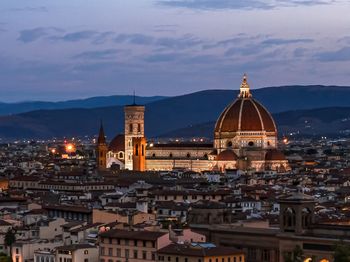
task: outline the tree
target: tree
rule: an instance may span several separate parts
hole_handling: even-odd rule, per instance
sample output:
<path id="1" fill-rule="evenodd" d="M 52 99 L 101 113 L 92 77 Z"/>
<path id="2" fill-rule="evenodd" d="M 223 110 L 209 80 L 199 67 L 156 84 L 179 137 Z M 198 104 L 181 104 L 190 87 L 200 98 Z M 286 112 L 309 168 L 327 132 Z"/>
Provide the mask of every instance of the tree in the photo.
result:
<path id="1" fill-rule="evenodd" d="M 345 244 L 341 242 L 335 246 L 335 251 L 333 256 L 334 258 L 334 262 L 346 262 L 350 261 L 350 246 Z"/>
<path id="2" fill-rule="evenodd" d="M 5 246 L 10 248 L 10 256 L 12 259 L 12 245 L 15 243 L 16 239 L 15 230 L 11 228 L 9 228 L 5 235 L 4 240 L 4 242 Z"/>
<path id="3" fill-rule="evenodd" d="M 302 248 L 298 245 L 297 244 L 291 253 L 285 253 L 284 258 L 284 262 L 302 262 L 303 260 L 303 252 Z"/>

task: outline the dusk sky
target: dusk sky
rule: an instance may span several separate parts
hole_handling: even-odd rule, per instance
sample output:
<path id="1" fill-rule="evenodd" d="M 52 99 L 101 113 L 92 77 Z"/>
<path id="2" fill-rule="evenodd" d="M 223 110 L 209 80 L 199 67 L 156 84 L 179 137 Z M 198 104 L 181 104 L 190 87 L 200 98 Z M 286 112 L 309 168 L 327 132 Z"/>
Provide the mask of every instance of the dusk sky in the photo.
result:
<path id="1" fill-rule="evenodd" d="M 138 95 L 178 95 L 206 89 L 238 89 L 243 74 L 247 72 L 251 88 L 297 84 L 350 85 L 350 1 L 328 0 L 164 0 L 0 0 L 0 101 L 7 102 L 30 100 L 45 100 L 54 101 L 114 94 L 132 94 L 134 89 Z"/>

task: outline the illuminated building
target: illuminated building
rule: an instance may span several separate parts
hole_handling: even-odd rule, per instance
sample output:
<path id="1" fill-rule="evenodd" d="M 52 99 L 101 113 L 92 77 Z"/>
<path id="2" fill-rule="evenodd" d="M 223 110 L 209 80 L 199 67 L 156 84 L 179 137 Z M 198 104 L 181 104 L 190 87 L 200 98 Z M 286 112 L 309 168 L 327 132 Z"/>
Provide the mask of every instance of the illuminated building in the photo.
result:
<path id="1" fill-rule="evenodd" d="M 195 171 L 212 170 L 223 171 L 227 169 L 234 169 L 263 171 L 268 170 L 285 171 L 289 169 L 289 165 L 282 152 L 277 149 L 277 129 L 274 121 L 268 110 L 252 97 L 246 75 L 244 75 L 238 98 L 226 107 L 217 120 L 214 131 L 214 144 L 194 143 L 183 143 L 151 144 L 146 147 L 146 142 L 144 130 L 144 117 L 145 107 L 134 104 L 125 107 L 125 135 L 118 135 L 111 141 L 107 155 L 107 168 L 116 163 L 121 169 L 138 170 L 171 170 L 175 168 L 182 168 Z"/>

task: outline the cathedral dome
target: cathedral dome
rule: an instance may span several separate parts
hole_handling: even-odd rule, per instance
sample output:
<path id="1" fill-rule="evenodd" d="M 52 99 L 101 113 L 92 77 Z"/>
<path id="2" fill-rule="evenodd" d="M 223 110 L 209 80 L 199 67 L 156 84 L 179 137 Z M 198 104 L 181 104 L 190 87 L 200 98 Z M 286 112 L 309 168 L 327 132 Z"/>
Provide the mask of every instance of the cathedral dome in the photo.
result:
<path id="1" fill-rule="evenodd" d="M 246 79 L 246 76 L 244 76 L 243 81 L 241 85 L 239 97 L 232 103 L 225 108 L 218 119 L 215 126 L 215 133 L 228 132 L 237 132 L 241 131 L 248 132 L 246 131 L 257 132 L 265 131 L 268 132 L 276 132 L 276 126 L 273 119 L 271 115 L 267 110 L 267 109 L 254 99 L 252 97 L 250 93 L 249 86 Z"/>
<path id="2" fill-rule="evenodd" d="M 232 150 L 227 149 L 227 150 L 222 151 L 217 157 L 217 161 L 236 161 L 238 157 L 237 156 Z"/>
<path id="3" fill-rule="evenodd" d="M 109 151 L 111 151 L 115 153 L 117 153 L 121 151 L 124 152 L 125 150 L 125 138 L 124 134 L 120 134 L 113 138 L 109 145 Z"/>

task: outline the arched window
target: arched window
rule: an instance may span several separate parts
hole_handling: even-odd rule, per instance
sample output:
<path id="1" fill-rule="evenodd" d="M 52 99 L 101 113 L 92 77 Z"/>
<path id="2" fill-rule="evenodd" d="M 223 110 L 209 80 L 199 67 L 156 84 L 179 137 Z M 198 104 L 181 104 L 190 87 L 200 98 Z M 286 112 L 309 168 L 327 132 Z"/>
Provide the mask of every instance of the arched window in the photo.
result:
<path id="1" fill-rule="evenodd" d="M 190 153 L 187 153 L 187 158 L 190 158 L 191 157 Z"/>
<path id="2" fill-rule="evenodd" d="M 302 227 L 304 228 L 308 227 L 311 223 L 312 221 L 311 216 L 311 212 L 308 208 L 304 208 L 302 211 Z"/>
<path id="3" fill-rule="evenodd" d="M 172 158 L 173 156 L 172 152 L 171 154 L 170 152 L 169 157 Z"/>
<path id="4" fill-rule="evenodd" d="M 144 145 L 142 143 L 142 156 L 146 155 L 144 153 Z"/>
<path id="5" fill-rule="evenodd" d="M 155 152 L 154 154 L 153 152 L 152 157 L 155 158 L 156 156 Z"/>
<path id="6" fill-rule="evenodd" d="M 119 159 L 123 159 L 124 157 L 123 152 L 119 152 Z"/>
<path id="7" fill-rule="evenodd" d="M 284 227 L 290 230 L 293 230 L 296 224 L 296 215 L 295 210 L 289 207 L 285 209 L 283 213 L 283 221 Z"/>
<path id="8" fill-rule="evenodd" d="M 227 143 L 227 147 L 230 147 L 228 148 L 232 147 L 233 143 L 232 145 L 232 141 L 228 141 Z"/>
<path id="9" fill-rule="evenodd" d="M 133 124 L 131 122 L 129 125 L 129 131 L 130 133 L 133 132 Z"/>
<path id="10" fill-rule="evenodd" d="M 141 124 L 139 122 L 138 127 L 138 133 L 142 132 L 141 131 Z"/>
<path id="11" fill-rule="evenodd" d="M 250 146 L 254 146 L 254 142 L 253 141 L 249 141 L 251 142 L 248 142 L 249 147 Z"/>

